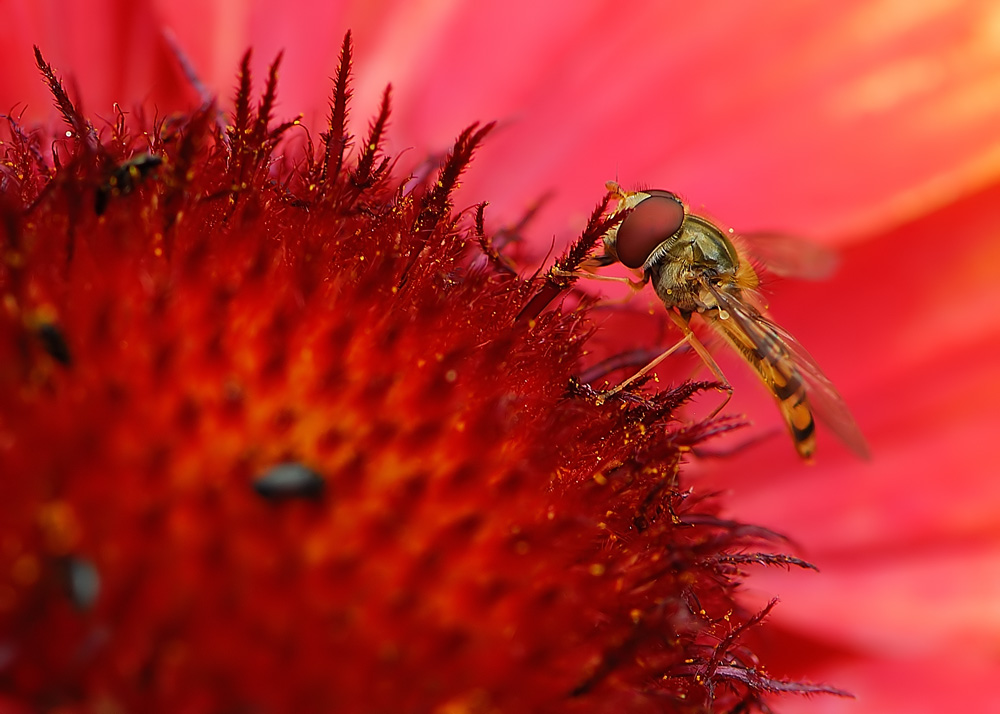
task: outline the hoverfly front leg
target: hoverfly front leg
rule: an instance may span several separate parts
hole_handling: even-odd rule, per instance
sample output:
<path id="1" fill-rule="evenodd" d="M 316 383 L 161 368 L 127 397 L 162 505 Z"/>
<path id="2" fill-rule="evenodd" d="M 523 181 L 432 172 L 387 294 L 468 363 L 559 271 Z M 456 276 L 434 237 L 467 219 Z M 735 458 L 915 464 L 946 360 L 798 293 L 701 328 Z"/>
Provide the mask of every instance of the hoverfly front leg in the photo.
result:
<path id="1" fill-rule="evenodd" d="M 633 292 L 638 292 L 646 285 L 650 278 L 646 273 L 641 281 L 625 277 L 602 275 L 595 272 L 599 268 L 607 266 L 610 262 L 604 262 L 601 257 L 594 257 L 583 261 L 576 271 L 564 271 L 554 266 L 550 271 L 552 275 L 560 277 L 582 278 L 608 282 L 615 282 L 627 284 Z"/>

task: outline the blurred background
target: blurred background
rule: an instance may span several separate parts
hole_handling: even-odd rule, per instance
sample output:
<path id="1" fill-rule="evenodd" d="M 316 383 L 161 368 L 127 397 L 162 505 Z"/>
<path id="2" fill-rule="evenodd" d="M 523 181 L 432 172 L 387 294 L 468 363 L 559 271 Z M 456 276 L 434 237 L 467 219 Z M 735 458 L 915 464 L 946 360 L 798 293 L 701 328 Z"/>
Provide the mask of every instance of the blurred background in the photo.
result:
<path id="1" fill-rule="evenodd" d="M 782 701 L 781 712 L 1000 711 L 1000 472 L 993 449 L 1000 430 L 1000 8 L 995 2 L 873 0 L 833 3 L 653 2 L 302 2 L 172 0 L 71 2 L 0 0 L 0 112 L 55 126 L 58 120 L 30 49 L 37 44 L 91 116 L 112 117 L 114 105 L 155 107 L 161 115 L 195 105 L 211 94 L 228 110 L 240 57 L 251 46 L 256 83 L 281 50 L 278 119 L 302 116 L 315 138 L 321 132 L 344 31 L 353 31 L 355 53 L 352 127 L 362 136 L 388 82 L 393 85 L 388 147 L 404 173 L 447 150 L 458 133 L 474 120 L 500 122 L 463 182 L 468 205 L 488 199 L 487 227 L 494 231 L 515 223 L 546 197 L 512 254 L 525 273 L 536 269 L 554 242 L 557 252 L 575 238 L 611 178 L 630 188 L 667 188 L 737 231 L 781 230 L 839 250 L 841 269 L 825 282 L 774 281 L 765 286 L 774 317 L 811 351 L 851 406 L 872 447 L 872 461 L 860 462 L 823 431 L 816 465 L 801 464 L 783 433 L 771 399 L 735 359 L 719 359 L 737 392 L 726 411 L 745 414 L 754 425 L 712 446 L 736 452 L 726 458 L 694 459 L 687 472 L 695 489 L 722 489 L 729 516 L 786 532 L 822 573 L 762 571 L 748 580 L 748 603 L 782 597 L 772 618 L 781 637 L 758 648 L 789 675 L 828 682 L 857 694 L 857 701 L 826 698 Z M 614 311 L 596 311 L 599 345 L 623 350 L 671 338 L 651 291 L 632 300 L 627 330 Z M 697 364 L 682 357 L 659 370 L 665 382 L 689 378 Z M 692 416 L 712 410 L 714 394 L 691 405 Z"/>

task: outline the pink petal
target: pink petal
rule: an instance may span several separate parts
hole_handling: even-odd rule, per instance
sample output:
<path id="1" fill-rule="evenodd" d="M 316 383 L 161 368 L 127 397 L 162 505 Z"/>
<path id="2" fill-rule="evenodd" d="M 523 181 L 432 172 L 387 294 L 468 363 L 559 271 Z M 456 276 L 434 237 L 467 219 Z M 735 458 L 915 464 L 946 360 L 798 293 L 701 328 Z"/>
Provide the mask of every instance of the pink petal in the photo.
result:
<path id="1" fill-rule="evenodd" d="M 740 229 L 780 228 L 840 241 L 869 227 L 915 214 L 982 183 L 1000 170 L 1000 106 L 994 100 L 1000 71 L 999 13 L 992 2 L 940 3 L 852 2 L 824 5 L 757 6 L 731 3 L 655 4 L 626 10 L 601 3 L 556 5 L 518 0 L 501 4 L 300 2 L 281 13 L 261 3 L 156 2 L 154 12 L 121 1 L 103 0 L 76 11 L 58 4 L 10 3 L 7 43 L 0 43 L 5 70 L 0 93 L 8 104 L 28 98 L 33 108 L 48 105 L 40 85 L 34 87 L 29 44 L 38 42 L 57 66 L 72 70 L 88 103 L 106 112 L 113 100 L 132 101 L 149 95 L 149 82 L 168 73 L 157 23 L 170 30 L 208 88 L 227 98 L 232 92 L 234 69 L 246 46 L 254 46 L 257 78 L 278 51 L 285 49 L 280 108 L 289 118 L 302 111 L 308 123 L 323 115 L 343 30 L 354 28 L 357 51 L 355 129 L 361 133 L 385 83 L 396 84 L 391 151 L 413 146 L 412 161 L 446 147 L 460 128 L 476 119 L 500 119 L 507 126 L 491 140 L 467 181 L 469 202 L 489 198 L 492 222 L 516 220 L 530 202 L 551 188 L 558 192 L 532 231 L 542 246 L 554 232 L 562 242 L 572 237 L 608 179 L 672 188 Z"/>
<path id="2" fill-rule="evenodd" d="M 1000 421 L 998 247 L 1000 186 L 999 15 L 995 2 L 846 2 L 824 5 L 660 4 L 624 9 L 603 4 L 486 3 L 298 3 L 282 14 L 261 3 L 158 2 L 152 7 L 105 0 L 86 4 L 8 2 L 0 32 L 0 112 L 26 101 L 32 113 L 52 104 L 31 63 L 33 42 L 60 71 L 75 77 L 87 107 L 99 114 L 154 96 L 179 102 L 181 79 L 159 27 L 169 27 L 209 88 L 230 97 L 239 56 L 253 44 L 258 81 L 277 50 L 285 49 L 279 115 L 303 113 L 311 126 L 323 115 L 343 30 L 353 27 L 358 54 L 354 131 L 361 134 L 385 82 L 395 83 L 390 153 L 412 145 L 411 163 L 447 146 L 471 120 L 499 118 L 503 123 L 465 180 L 469 203 L 488 198 L 490 226 L 515 220 L 532 200 L 552 188 L 558 193 L 529 231 L 540 256 L 553 234 L 562 245 L 576 232 L 609 180 L 671 188 L 738 229 L 780 228 L 844 243 L 855 241 L 837 278 L 824 284 L 776 284 L 771 295 L 776 318 L 809 348 L 854 409 L 876 457 L 861 465 L 825 438 L 815 469 L 801 467 L 784 435 L 727 461 L 697 463 L 707 481 L 731 487 L 736 515 L 792 534 L 823 574 L 754 574 L 753 587 L 784 596 L 775 621 L 859 654 L 823 672 L 823 677 L 862 696 L 860 704 L 820 698 L 802 703 L 813 711 L 942 711 L 962 703 L 956 692 L 989 692 L 1000 625 L 996 517 L 1000 504 L 994 452 Z M 772 403 L 735 360 L 721 362 L 737 391 L 731 407 L 766 425 L 777 425 Z M 913 688 L 912 681 L 938 683 L 928 696 Z M 912 217 L 916 222 L 886 233 L 885 228 Z M 710 410 L 710 394 L 694 409 Z"/>
<path id="3" fill-rule="evenodd" d="M 99 116 L 111 117 L 114 102 L 120 102 L 127 112 L 142 103 L 151 111 L 157 108 L 162 115 L 192 102 L 194 94 L 184 78 L 169 46 L 164 39 L 158 17 L 149 5 L 121 0 L 95 0 L 85 3 L 15 1 L 4 3 L 0 34 L 0 65 L 5 69 L 0 76 L 0 112 L 18 114 L 24 111 L 25 118 L 51 118 L 55 116 L 51 96 L 35 66 L 32 45 L 38 46 L 46 60 L 56 68 L 75 100 L 82 103 L 84 110 Z"/>
<path id="4" fill-rule="evenodd" d="M 781 701 L 781 711 L 785 714 L 858 714 L 865 712 L 905 712 L 909 714 L 939 714 L 943 712 L 987 712 L 996 710 L 998 699 L 995 692 L 997 663 L 971 659 L 959 653 L 937 653 L 921 656 L 903 656 L 884 660 L 875 668 L 870 661 L 862 660 L 832 666 L 824 675 L 855 695 L 856 699 L 830 697 L 786 698 Z"/>
<path id="5" fill-rule="evenodd" d="M 773 303 L 780 320 L 809 347 L 842 391 L 871 442 L 873 462 L 860 464 L 826 437 L 813 469 L 793 466 L 794 453 L 784 436 L 718 464 L 703 464 L 707 481 L 730 489 L 737 517 L 765 524 L 792 536 L 802 547 L 802 555 L 820 567 L 821 575 L 806 578 L 779 572 L 753 573 L 750 588 L 783 598 L 772 620 L 835 648 L 855 650 L 870 672 L 864 688 L 896 681 L 900 702 L 909 696 L 902 673 L 912 666 L 952 668 L 953 653 L 962 653 L 974 672 L 996 663 L 996 643 L 1000 638 L 1000 481 L 996 476 L 996 440 L 1000 430 L 1000 373 L 996 372 L 1000 343 L 1000 291 L 997 286 L 1000 183 L 850 250 L 841 273 L 828 283 L 776 286 Z M 763 397 L 750 406 L 753 419 L 775 424 Z M 808 673 L 853 689 L 836 670 Z M 975 691 L 971 685 L 957 690 L 945 680 L 938 691 Z M 912 711 L 935 711 L 926 702 Z"/>

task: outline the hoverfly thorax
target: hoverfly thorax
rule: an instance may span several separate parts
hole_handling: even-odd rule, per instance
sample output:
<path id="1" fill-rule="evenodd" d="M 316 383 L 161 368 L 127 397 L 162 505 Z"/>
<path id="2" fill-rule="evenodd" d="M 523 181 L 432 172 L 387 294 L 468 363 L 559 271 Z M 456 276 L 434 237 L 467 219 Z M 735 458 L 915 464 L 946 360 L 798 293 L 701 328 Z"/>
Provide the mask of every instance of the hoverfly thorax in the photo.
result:
<path id="1" fill-rule="evenodd" d="M 745 294 L 756 289 L 759 282 L 757 275 L 750 263 L 741 255 L 732 241 L 722 229 L 703 217 L 690 214 L 686 217 L 682 231 L 669 252 L 660 262 L 672 262 L 684 280 L 684 285 L 679 286 L 670 284 L 674 278 L 665 279 L 652 273 L 651 280 L 658 295 L 668 306 L 673 305 L 683 312 L 700 312 L 720 308 L 713 292 L 722 291 L 738 300 L 750 297 Z M 690 296 L 690 301 L 684 301 L 676 296 L 679 291 Z"/>

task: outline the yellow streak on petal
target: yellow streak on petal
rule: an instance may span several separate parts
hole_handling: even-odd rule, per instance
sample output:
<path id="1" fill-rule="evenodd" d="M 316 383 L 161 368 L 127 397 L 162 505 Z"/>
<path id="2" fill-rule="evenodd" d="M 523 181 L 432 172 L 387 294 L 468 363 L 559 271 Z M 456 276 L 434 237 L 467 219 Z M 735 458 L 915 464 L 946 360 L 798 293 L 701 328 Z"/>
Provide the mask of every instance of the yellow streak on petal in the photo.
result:
<path id="1" fill-rule="evenodd" d="M 910 101 L 938 90 L 949 75 L 940 59 L 927 57 L 913 57 L 879 67 L 877 71 L 867 74 L 835 95 L 831 101 L 831 114 L 841 119 L 850 119 L 869 114 L 889 112 Z"/>
<path id="2" fill-rule="evenodd" d="M 869 70 L 829 98 L 829 107 L 833 114 L 842 119 L 891 111 L 923 99 L 933 98 L 937 110 L 934 114 L 935 121 L 956 124 L 964 115 L 981 116 L 995 107 L 995 83 L 988 81 L 989 75 L 1000 73 L 1000 7 L 993 3 L 972 4 L 958 12 L 949 0 L 916 3 L 897 0 L 887 0 L 867 7 L 853 17 L 837 36 L 852 39 L 848 44 L 854 51 L 887 48 L 897 43 L 900 56 L 893 62 L 865 63 Z M 948 37 L 939 36 L 931 42 L 931 51 L 919 49 L 922 42 L 912 36 L 927 33 L 948 33 Z M 951 27 L 957 22 L 963 23 L 959 28 Z"/>
<path id="3" fill-rule="evenodd" d="M 80 537 L 80 528 L 76 517 L 70 504 L 64 501 L 55 501 L 42 506 L 38 513 L 38 521 L 44 536 L 47 548 L 50 552 L 61 555 L 69 553 L 76 545 Z"/>
<path id="4" fill-rule="evenodd" d="M 912 0 L 883 0 L 862 5 L 847 28 L 850 34 L 862 42 L 881 43 L 894 36 L 907 33 L 922 25 L 937 21 L 943 15 L 954 12 L 954 2 L 950 0 L 925 0 L 921 2 L 912 2 Z"/>

